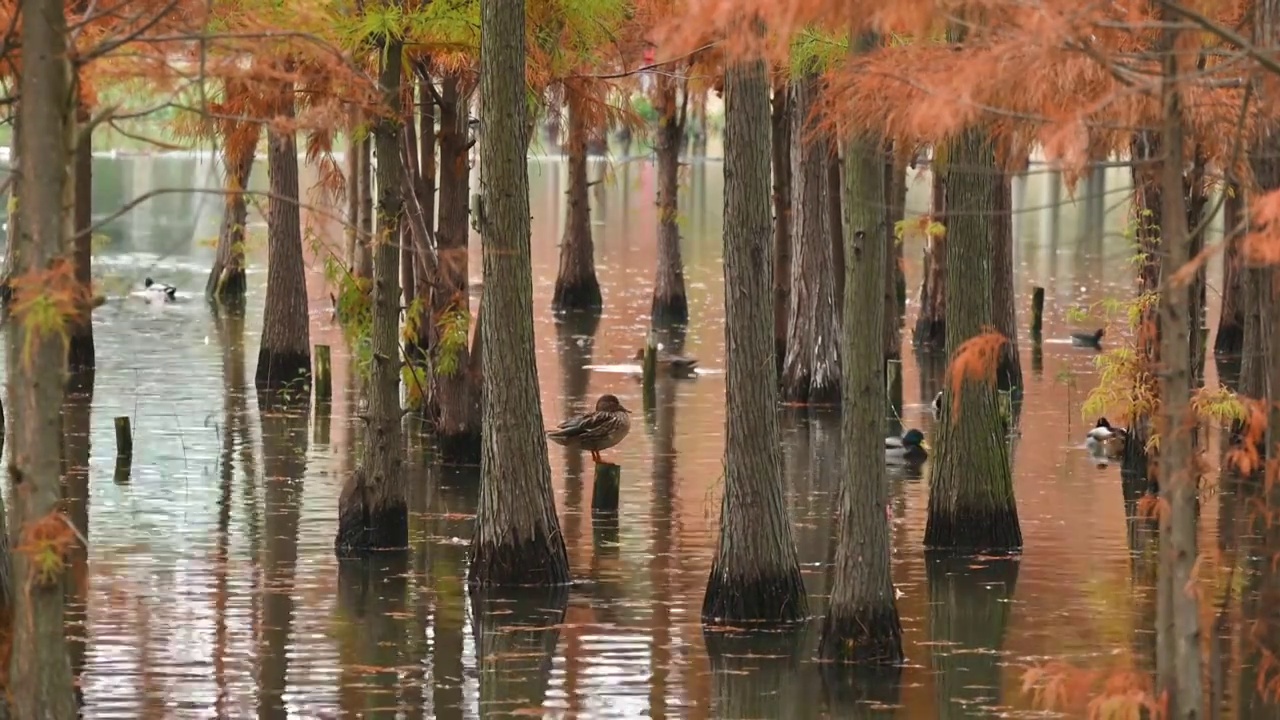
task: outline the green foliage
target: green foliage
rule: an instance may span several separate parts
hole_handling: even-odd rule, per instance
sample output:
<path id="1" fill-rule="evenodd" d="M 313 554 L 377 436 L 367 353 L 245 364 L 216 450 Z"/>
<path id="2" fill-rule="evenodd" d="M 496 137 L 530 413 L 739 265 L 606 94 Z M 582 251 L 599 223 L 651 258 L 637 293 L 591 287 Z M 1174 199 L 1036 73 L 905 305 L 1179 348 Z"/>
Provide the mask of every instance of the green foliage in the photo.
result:
<path id="1" fill-rule="evenodd" d="M 797 35 L 791 45 L 791 76 L 798 78 L 807 74 L 824 72 L 838 65 L 848 53 L 849 47 L 847 34 L 833 34 L 810 28 Z"/>
<path id="2" fill-rule="evenodd" d="M 657 111 L 648 97 L 642 94 L 633 95 L 631 99 L 632 110 L 648 124 L 652 125 L 656 125 L 660 119 Z"/>
<path id="3" fill-rule="evenodd" d="M 444 314 L 437 322 L 438 334 L 436 356 L 436 371 L 443 377 L 451 377 L 461 369 L 459 361 L 462 353 L 467 347 L 469 332 L 469 316 L 459 308 Z"/>
<path id="4" fill-rule="evenodd" d="M 894 236 L 900 244 L 911 230 L 920 229 L 925 237 L 933 240 L 945 237 L 946 231 L 945 224 L 932 219 L 925 221 L 913 218 L 909 220 L 905 219 L 896 221 L 894 227 Z"/>

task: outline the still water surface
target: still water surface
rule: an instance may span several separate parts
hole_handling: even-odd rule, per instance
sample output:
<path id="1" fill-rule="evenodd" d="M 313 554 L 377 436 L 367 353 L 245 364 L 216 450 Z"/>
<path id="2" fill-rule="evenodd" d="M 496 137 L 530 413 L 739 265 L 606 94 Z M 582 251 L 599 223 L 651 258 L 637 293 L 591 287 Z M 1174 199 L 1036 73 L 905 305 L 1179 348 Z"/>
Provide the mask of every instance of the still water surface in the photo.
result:
<path id="1" fill-rule="evenodd" d="M 214 196 L 164 196 L 112 224 L 95 268 L 107 288 L 136 288 L 147 274 L 178 286 L 189 301 L 155 309 L 135 298 L 117 298 L 95 313 L 98 367 L 91 409 L 73 409 L 72 463 L 89 465 L 87 619 L 81 648 L 86 718 L 237 717 L 656 717 L 1044 717 L 1020 688 L 1025 669 L 1057 659 L 1095 670 L 1152 667 L 1155 560 L 1129 548 L 1149 531 L 1126 502 L 1117 467 L 1096 469 L 1081 448 L 1081 403 L 1096 380 L 1092 353 L 1049 340 L 1035 359 L 1023 330 L 1021 354 L 1028 389 L 1013 464 L 1026 549 L 1019 563 L 978 559 L 926 562 L 922 549 L 928 483 L 920 476 L 892 475 L 894 571 L 909 663 L 900 676 L 826 682 L 812 658 L 817 627 L 797 635 L 705 640 L 698 613 L 717 536 L 725 406 L 722 374 L 659 384 L 657 408 L 611 456 L 624 467 L 621 518 L 614 524 L 592 522 L 590 462 L 553 445 L 549 456 L 575 583 L 571 589 L 543 596 L 469 598 L 463 585 L 478 476 L 475 468 L 433 468 L 416 440 L 411 448 L 413 554 L 405 567 L 340 566 L 331 552 L 339 488 L 352 463 L 350 365 L 331 317 L 319 252 L 310 253 L 311 342 L 334 346 L 336 387 L 332 412 L 301 420 L 259 415 L 251 391 L 265 287 L 265 248 L 255 243 L 248 319 L 216 321 L 199 299 L 222 204 Z M 641 161 L 620 168 L 593 199 L 596 256 L 606 307 L 598 328 L 556 326 L 549 309 L 563 224 L 565 173 L 562 162 L 531 161 L 537 355 L 545 420 L 551 424 L 609 391 L 639 409 L 640 384 L 629 375 L 586 368 L 628 362 L 647 328 L 657 222 L 654 167 Z M 1047 287 L 1046 338 L 1067 337 L 1067 306 L 1131 294 L 1130 248 L 1122 237 L 1125 171 L 1115 170 L 1106 195 L 1058 202 L 1046 173 L 1019 182 L 1015 261 L 1021 313 L 1035 284 Z M 815 615 L 823 611 L 840 465 L 838 417 L 785 412 L 783 424 L 786 492 Z M 711 370 L 724 367 L 720 164 L 694 161 L 680 200 L 692 324 L 684 349 Z M 212 186 L 210 163 L 190 157 L 100 158 L 95 163 L 94 209 L 103 216 L 149 188 Z M 940 366 L 906 354 L 903 424 L 933 431 L 927 403 L 939 386 Z M 1254 676 L 1237 670 L 1249 640 L 1236 640 L 1221 698 L 1229 717 L 1270 717 L 1275 708 L 1250 710 Z M 1203 544 L 1228 549 L 1249 544 L 1238 536 L 1231 493 L 1204 503 Z M 136 452 L 130 480 L 113 483 L 113 416 L 133 418 Z M 912 328 L 920 276 L 920 240 L 905 246 Z M 930 183 L 923 172 L 911 185 L 911 211 L 927 209 Z M 317 231 L 340 239 L 337 227 L 306 212 Z M 1237 627 L 1250 604 L 1236 598 L 1230 607 Z M 479 278 L 478 243 L 473 241 L 472 278 Z M 1218 294 L 1210 292 L 1210 316 L 1216 325 Z"/>

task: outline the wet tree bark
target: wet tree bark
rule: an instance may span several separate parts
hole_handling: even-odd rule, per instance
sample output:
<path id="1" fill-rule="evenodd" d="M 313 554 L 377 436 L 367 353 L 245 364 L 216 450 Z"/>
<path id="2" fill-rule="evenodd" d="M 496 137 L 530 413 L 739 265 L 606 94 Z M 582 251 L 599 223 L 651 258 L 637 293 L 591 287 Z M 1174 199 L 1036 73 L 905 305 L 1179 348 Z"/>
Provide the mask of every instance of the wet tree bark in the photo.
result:
<path id="1" fill-rule="evenodd" d="M 937 454 L 931 465 L 930 488 L 925 547 L 983 552 L 1016 551 L 1023 545 L 1014 493 L 1010 463 L 997 401 L 996 387 L 982 380 L 966 378 L 960 384 L 958 398 L 948 382 L 939 427 Z M 949 149 L 946 185 L 948 206 L 955 214 L 950 218 L 946 243 L 946 287 L 958 289 L 946 297 L 947 350 L 954 365 L 956 349 L 992 323 L 990 260 L 992 256 L 993 229 L 990 218 L 997 214 L 997 173 L 993 145 L 982 130 L 967 130 Z"/>
<path id="2" fill-rule="evenodd" d="M 418 80 L 420 107 L 420 130 L 417 135 L 420 159 L 414 181 L 414 188 L 425 228 L 431 236 L 419 237 L 414 232 L 415 257 L 420 257 L 435 250 L 438 254 L 438 238 L 436 234 L 437 157 L 436 100 L 438 94 L 424 62 L 420 60 L 413 64 Z M 434 334 L 432 309 L 433 297 L 432 288 L 437 279 L 428 272 L 414 272 L 412 296 L 417 300 L 416 331 L 407 341 L 406 354 L 411 361 L 423 365 L 432 345 Z"/>
<path id="3" fill-rule="evenodd" d="M 259 132 L 258 124 L 249 124 L 251 138 L 240 138 L 238 142 L 233 142 L 233 138 L 226 138 L 223 159 L 226 175 L 225 185 L 227 192 L 215 259 L 206 284 L 206 296 L 212 302 L 232 307 L 242 307 L 247 289 L 245 271 L 245 241 L 248 212 L 246 198 L 242 191 L 247 190 L 254 163 Z M 348 157 L 359 157 L 354 153 L 348 151 Z M 348 229 L 350 235 L 354 243 L 354 234 Z"/>
<path id="4" fill-rule="evenodd" d="M 575 311 L 580 312 L 599 313 L 602 309 L 602 295 L 595 271 L 588 186 L 587 145 L 591 132 L 585 114 L 585 99 L 580 88 L 570 81 L 564 85 L 568 108 L 568 139 L 567 148 L 568 174 L 568 196 L 564 234 L 560 247 L 559 269 L 552 302 L 553 311 L 559 313 Z"/>
<path id="5" fill-rule="evenodd" d="M 1224 201 L 1224 216 L 1225 248 L 1223 262 L 1223 273 L 1222 298 L 1219 325 L 1214 344 L 1214 355 L 1226 357 L 1237 357 L 1241 355 L 1244 343 L 1245 308 L 1244 277 L 1240 246 L 1244 236 L 1242 225 L 1243 204 L 1242 189 L 1236 181 L 1229 181 L 1224 189 L 1227 195 Z"/>
<path id="6" fill-rule="evenodd" d="M 463 87 L 458 76 L 449 76 L 443 79 L 441 93 L 439 227 L 436 238 L 439 267 L 432 294 L 432 323 L 423 326 L 434 335 L 431 344 L 433 355 L 432 393 L 436 411 L 436 434 L 442 460 L 451 463 L 479 463 L 481 450 L 480 388 L 474 374 L 468 371 L 473 355 L 468 352 L 468 331 L 470 323 L 468 262 L 470 171 L 468 152 L 468 107 L 472 89 Z"/>
<path id="7" fill-rule="evenodd" d="M 345 153 L 346 191 L 347 208 L 346 213 L 347 225 L 345 229 L 345 262 L 348 272 L 354 273 L 358 262 L 361 242 L 360 231 L 362 227 L 361 210 L 362 212 L 361 180 L 364 173 L 364 162 L 363 145 L 357 133 L 360 116 L 359 111 L 352 111 L 350 121 L 350 125 L 347 131 L 348 139 L 348 146 Z"/>
<path id="8" fill-rule="evenodd" d="M 371 246 L 374 228 L 373 205 L 373 139 L 368 133 L 359 142 L 358 151 L 360 155 L 357 188 L 359 207 L 359 232 L 352 272 L 357 278 L 370 279 L 373 273 L 373 260 Z"/>
<path id="9" fill-rule="evenodd" d="M 880 142 L 866 137 L 846 141 L 845 154 L 850 230 L 846 306 L 843 314 L 842 351 L 845 388 L 841 431 L 847 471 L 841 477 L 839 497 L 839 527 L 832 588 L 818 654 L 826 660 L 895 665 L 903 660 L 901 630 L 890 566 L 889 528 L 884 515 L 889 498 L 883 445 L 885 396 L 884 361 L 881 343 L 886 305 L 884 276 L 889 245 L 885 233 L 885 178 Z"/>
<path id="10" fill-rule="evenodd" d="M 76 315 L 69 325 L 68 346 L 68 370 L 73 373 L 95 368 L 95 351 L 92 319 L 93 299 L 92 266 L 92 153 L 91 132 L 76 142 L 73 161 L 74 202 L 73 219 L 74 225 L 73 252 L 76 282 L 80 289 L 80 301 L 76 309 Z M 76 102 L 77 126 L 87 125 L 91 118 L 89 108 L 82 102 Z"/>
<path id="11" fill-rule="evenodd" d="M 373 357 L 369 383 L 367 430 L 360 467 L 346 479 L 339 501 L 339 518 L 334 550 L 339 557 L 383 550 L 402 550 L 408 547 L 408 515 L 403 467 L 404 457 L 401 434 L 399 325 L 400 307 L 398 240 L 404 211 L 404 170 L 401 153 L 402 133 L 402 40 L 386 40 L 378 82 L 389 114 L 380 116 L 373 129 L 377 153 L 378 233 L 370 245 L 374 261 L 371 341 Z"/>
<path id="12" fill-rule="evenodd" d="M 793 110 L 791 85 L 784 81 L 774 83 L 771 102 L 772 174 L 773 182 L 773 296 L 775 361 L 778 374 L 782 376 L 787 347 L 790 290 L 792 237 L 791 233 L 792 197 L 791 129 Z"/>
<path id="13" fill-rule="evenodd" d="M 924 267 L 920 301 L 921 305 L 913 335 L 913 343 L 916 348 L 940 350 L 947 347 L 947 284 L 949 277 L 947 265 L 948 255 L 947 246 L 950 235 L 950 222 L 947 215 L 949 197 L 948 188 L 948 171 L 937 162 L 936 151 L 932 167 L 932 221 L 943 224 L 947 231 L 943 237 L 935 237 L 927 232 L 923 263 Z"/>
<path id="14" fill-rule="evenodd" d="M 1162 527 L 1160 535 L 1161 575 L 1169 577 L 1173 642 L 1160 644 L 1173 651 L 1175 687 L 1169 689 L 1176 718 L 1204 718 L 1201 678 L 1199 614 L 1198 594 L 1190 591 L 1197 560 L 1198 475 L 1192 437 L 1195 422 L 1191 407 L 1190 343 L 1192 315 L 1189 292 L 1162 292 L 1159 304 L 1163 366 L 1161 389 L 1161 491 L 1170 506 L 1167 531 Z M 1163 138 L 1167 157 L 1161 164 L 1163 212 L 1161 231 L 1162 277 L 1170 277 L 1190 260 L 1183 162 L 1184 157 L 1182 104 L 1177 85 L 1180 71 L 1178 57 L 1173 51 L 1180 30 L 1169 28 L 1164 31 L 1162 97 L 1164 108 Z M 1157 633 L 1168 630 L 1158 622 Z"/>
<path id="15" fill-rule="evenodd" d="M 308 300 L 305 280 L 300 213 L 298 164 L 295 133 L 268 130 L 268 167 L 271 196 L 268 205 L 268 276 L 261 343 L 255 377 L 255 385 L 259 393 L 274 393 L 273 400 L 294 403 L 309 403 L 311 382 Z M 283 90 L 279 111 L 286 117 L 293 117 L 295 104 L 292 86 Z"/>
<path id="16" fill-rule="evenodd" d="M 529 111 L 525 96 L 525 0 L 481 0 L 481 28 L 480 111 L 481 115 L 479 224 L 483 243 L 484 291 L 482 296 L 483 374 L 491 382 L 484 388 L 480 493 L 468 580 L 474 586 L 557 585 L 569 583 L 568 559 L 555 508 L 539 394 L 533 332 L 529 197 L 525 126 Z"/>
<path id="17" fill-rule="evenodd" d="M 651 323 L 656 329 L 688 324 L 688 307 L 678 223 L 678 181 L 680 154 L 687 118 L 688 92 L 679 92 L 677 80 L 663 73 L 657 79 L 658 96 L 655 104 L 660 116 L 655 145 L 658 181 L 658 207 L 659 219 L 657 265 L 651 312 Z M 677 107 L 677 94 L 681 100 Z"/>
<path id="18" fill-rule="evenodd" d="M 896 160 L 891 143 L 886 143 L 883 180 L 887 218 L 884 226 L 887 251 L 883 254 L 884 270 L 881 277 L 885 299 L 885 310 L 882 322 L 882 342 L 885 361 L 901 359 L 901 316 L 903 309 L 899 304 L 898 289 L 901 278 L 901 246 L 897 239 L 896 227 L 905 215 L 905 165 Z"/>
<path id="19" fill-rule="evenodd" d="M 23 408 L 23 422 L 14 425 L 8 462 L 12 524 L 9 528 L 13 578 L 21 578 L 13 597 L 13 630 L 8 693 L 14 718 L 70 719 L 77 717 L 72 674 L 65 642 L 63 584 L 67 547 L 77 542 L 58 506 L 60 499 L 61 410 L 67 367 L 67 353 L 60 338 L 16 316 L 8 327 L 7 396 L 11 407 Z M 71 167 L 75 146 L 74 96 L 67 57 L 67 28 L 62 1 L 23 0 L 20 7 L 23 56 L 20 80 L 21 154 L 23 158 L 22 217 L 15 244 L 20 245 L 11 277 L 22 283 L 14 289 L 20 300 L 25 293 L 67 292 L 75 281 L 65 255 L 72 247 L 74 189 Z M 42 537 L 65 545 L 56 549 L 15 550 Z M 53 572 L 40 572 L 40 566 L 53 567 Z"/>
<path id="20" fill-rule="evenodd" d="M 815 137 L 811 121 L 812 111 L 818 100 L 820 78 L 814 73 L 805 76 L 792 85 L 793 100 L 792 167 L 794 256 L 791 263 L 789 314 L 786 351 L 781 386 L 783 400 L 820 406 L 839 403 L 841 391 L 840 335 L 835 304 L 835 283 L 831 250 L 830 211 L 828 200 L 830 139 L 824 135 Z"/>
<path id="21" fill-rule="evenodd" d="M 846 267 L 844 241 L 844 224 L 842 195 L 844 191 L 839 144 L 833 136 L 830 142 L 829 156 L 827 160 L 827 172 L 828 228 L 830 235 L 833 275 L 835 279 L 834 288 L 834 304 L 836 309 L 837 325 L 841 322 L 844 307 L 845 287 L 845 271 Z"/>
<path id="22" fill-rule="evenodd" d="M 992 247 L 991 270 L 992 306 L 995 329 L 1008 339 L 1000 351 L 997 369 L 997 385 L 1001 390 L 1011 391 L 1022 388 L 1022 375 L 1018 350 L 1018 337 L 1016 317 L 1016 293 L 1014 285 L 1013 250 L 1012 197 L 1011 179 L 1008 173 L 1000 172 L 994 183 L 997 213 L 992 219 L 994 235 Z"/>
<path id="23" fill-rule="evenodd" d="M 726 72 L 724 255 L 727 359 L 725 476 L 720 521 L 720 536 L 702 607 L 703 622 L 722 624 L 760 623 L 779 624 L 798 622 L 808 616 L 808 602 L 782 489 L 780 441 L 775 409 L 777 401 L 777 376 L 772 362 L 771 323 L 770 185 L 769 88 L 763 60 L 731 66 Z"/>

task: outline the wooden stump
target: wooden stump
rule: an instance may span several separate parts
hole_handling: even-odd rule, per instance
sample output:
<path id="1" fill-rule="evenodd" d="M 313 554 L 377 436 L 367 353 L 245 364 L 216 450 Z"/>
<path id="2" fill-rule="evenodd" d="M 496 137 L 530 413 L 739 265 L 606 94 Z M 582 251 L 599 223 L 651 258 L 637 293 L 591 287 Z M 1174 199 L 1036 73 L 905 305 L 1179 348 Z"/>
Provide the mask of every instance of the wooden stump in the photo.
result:
<path id="1" fill-rule="evenodd" d="M 1030 331 L 1034 342 L 1039 343 L 1042 338 L 1042 326 L 1043 312 L 1045 297 L 1045 291 L 1043 287 L 1035 287 L 1033 291 L 1032 302 L 1032 317 Z"/>
<path id="2" fill-rule="evenodd" d="M 314 355 L 314 378 L 315 396 L 317 403 L 330 402 L 332 398 L 332 377 L 330 347 L 326 345 L 316 345 Z"/>
<path id="3" fill-rule="evenodd" d="M 133 441 L 129 416 L 118 416 L 114 420 L 117 450 L 113 480 L 118 484 L 127 483 L 130 478 L 133 449 Z"/>
<path id="4" fill-rule="evenodd" d="M 592 516 L 611 517 L 616 517 L 619 505 L 621 466 L 611 463 L 596 463 L 595 468 L 592 501 Z"/>
<path id="5" fill-rule="evenodd" d="M 642 399 L 644 410 L 649 411 L 656 407 L 656 387 L 657 355 L 656 338 L 654 332 L 650 331 L 647 336 L 642 363 Z"/>

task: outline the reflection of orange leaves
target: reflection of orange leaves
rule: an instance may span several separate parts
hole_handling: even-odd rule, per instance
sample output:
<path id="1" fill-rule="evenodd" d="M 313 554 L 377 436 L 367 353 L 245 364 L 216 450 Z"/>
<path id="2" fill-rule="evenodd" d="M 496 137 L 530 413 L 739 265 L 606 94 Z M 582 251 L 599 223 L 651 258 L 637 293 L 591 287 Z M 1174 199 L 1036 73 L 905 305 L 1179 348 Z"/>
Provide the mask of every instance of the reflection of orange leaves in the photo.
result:
<path id="1" fill-rule="evenodd" d="M 1079 668 L 1059 660 L 1027 669 L 1023 674 L 1022 693 L 1031 695 L 1033 704 L 1038 709 L 1053 711 L 1074 711 L 1091 719 L 1122 717 L 1138 717 L 1145 709 L 1150 717 L 1162 717 L 1162 702 L 1152 694 L 1151 680 L 1146 674 L 1127 668 L 1120 668 L 1106 674 L 1102 671 Z"/>
<path id="2" fill-rule="evenodd" d="M 1007 338 L 988 326 L 978 335 L 971 338 L 960 345 L 954 353 L 947 370 L 947 378 L 952 397 L 958 399 L 965 381 L 983 382 L 994 386 L 996 382 L 996 374 L 1001 350 L 1008 341 Z M 959 400 L 953 400 L 954 417 L 953 422 L 959 418 Z"/>
<path id="3" fill-rule="evenodd" d="M 1227 454 L 1226 459 L 1230 466 L 1243 476 L 1249 476 L 1259 468 L 1262 460 L 1260 449 L 1263 445 L 1267 426 L 1267 417 L 1265 403 L 1260 400 L 1240 398 L 1246 414 L 1245 420 L 1234 427 L 1235 441 Z"/>
<path id="4" fill-rule="evenodd" d="M 30 564 L 30 580 L 38 586 L 47 587 L 57 583 L 65 566 L 65 559 L 76 541 L 76 536 L 69 521 L 63 513 L 55 510 L 42 518 L 24 523 L 20 535 L 19 544 L 15 551 L 23 554 Z"/>

